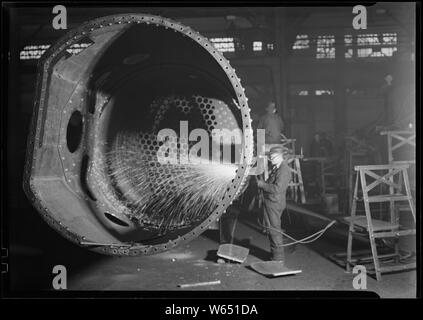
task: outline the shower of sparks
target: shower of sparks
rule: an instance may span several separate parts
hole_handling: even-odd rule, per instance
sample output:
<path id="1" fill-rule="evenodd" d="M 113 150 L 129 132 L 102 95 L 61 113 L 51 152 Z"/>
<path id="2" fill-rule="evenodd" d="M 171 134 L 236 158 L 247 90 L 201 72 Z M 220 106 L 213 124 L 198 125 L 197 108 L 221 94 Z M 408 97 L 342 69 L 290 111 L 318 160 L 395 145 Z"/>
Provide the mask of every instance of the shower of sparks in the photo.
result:
<path id="1" fill-rule="evenodd" d="M 229 163 L 192 164 L 188 163 L 178 164 L 160 164 L 157 158 L 157 153 L 159 146 L 155 135 L 141 133 L 137 134 L 122 133 L 118 135 L 111 150 L 107 154 L 107 163 L 110 177 L 119 193 L 119 197 L 126 207 L 130 209 L 128 215 L 130 219 L 141 225 L 148 225 L 153 226 L 162 232 L 173 229 L 189 226 L 196 222 L 204 220 L 216 207 L 222 199 L 229 186 L 236 175 L 237 166 Z"/>

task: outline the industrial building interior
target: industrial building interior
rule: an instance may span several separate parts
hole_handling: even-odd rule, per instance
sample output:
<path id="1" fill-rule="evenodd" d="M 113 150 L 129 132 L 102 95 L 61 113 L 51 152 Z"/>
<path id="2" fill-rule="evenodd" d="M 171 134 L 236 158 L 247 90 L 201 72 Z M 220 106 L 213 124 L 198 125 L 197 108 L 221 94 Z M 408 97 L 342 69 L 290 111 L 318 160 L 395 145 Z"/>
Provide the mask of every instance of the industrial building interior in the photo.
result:
<path id="1" fill-rule="evenodd" d="M 352 6 L 224 7 L 88 7 L 67 6 L 67 29 L 56 30 L 51 24 L 55 16 L 50 6 L 36 7 L 17 6 L 9 9 L 9 49 L 7 128 L 7 207 L 8 271 L 10 288 L 12 292 L 52 290 L 52 270 L 55 265 L 66 265 L 68 290 L 172 291 L 203 290 L 217 291 L 226 290 L 355 290 L 353 265 L 365 265 L 368 271 L 366 290 L 385 298 L 413 298 L 417 291 L 416 258 L 416 218 L 417 211 L 415 134 L 416 126 L 416 3 L 378 2 L 367 6 L 367 27 L 356 31 L 353 25 L 354 14 Z M 238 171 L 235 189 L 245 184 L 247 190 L 240 194 L 229 193 L 241 204 L 233 225 L 233 248 L 248 248 L 248 255 L 241 261 L 219 258 L 224 211 L 202 213 L 201 232 L 181 228 L 161 235 L 148 230 L 122 235 L 119 231 L 129 224 L 126 217 L 107 213 L 95 225 L 115 223 L 116 233 L 93 235 L 97 229 L 74 223 L 93 243 L 72 243 L 59 227 L 51 228 L 37 211 L 34 199 L 29 199 L 22 186 L 25 179 L 25 164 L 38 157 L 44 162 L 50 149 L 42 150 L 42 142 L 31 154 L 28 142 L 35 138 L 37 131 L 29 131 L 34 108 L 46 92 L 36 88 L 41 70 L 40 58 L 46 51 L 53 56 L 52 46 L 84 22 L 107 16 L 128 14 L 163 17 L 194 30 L 211 42 L 215 48 L 206 50 L 180 31 L 142 23 L 130 28 L 105 49 L 105 54 L 90 67 L 90 75 L 85 85 L 88 93 L 92 80 L 113 65 L 113 76 L 105 76 L 104 85 L 113 97 L 105 109 L 105 122 L 99 124 L 103 131 L 96 137 L 106 144 L 118 136 L 119 130 L 131 130 L 151 124 L 145 105 L 160 95 L 163 99 L 176 92 L 183 97 L 193 94 L 210 97 L 214 111 L 225 100 L 224 118 L 246 132 L 245 118 L 250 117 L 253 130 L 260 129 L 271 101 L 283 123 L 280 139 L 272 144 L 284 146 L 289 152 L 292 178 L 287 195 L 287 204 L 281 218 L 282 229 L 292 238 L 305 240 L 284 248 L 284 267 L 297 273 L 289 275 L 262 274 L 253 265 L 270 259 L 269 239 L 259 222 L 261 207 L 257 190 L 250 186 L 254 177 L 247 178 Z M 82 211 L 95 216 L 99 206 L 85 207 L 70 196 L 61 196 L 62 188 L 54 184 L 47 186 L 57 168 L 52 160 L 49 167 L 34 175 L 34 161 L 31 182 L 41 200 L 51 204 L 57 220 L 82 221 Z M 68 49 L 70 60 L 78 71 L 86 48 L 94 48 L 101 34 L 95 40 L 79 41 Z M 91 200 L 114 198 L 109 193 L 97 190 L 104 184 L 87 177 L 90 187 L 80 187 Z M 126 242 L 131 242 L 135 236 L 140 237 L 157 252 L 126 251 Z M 195 211 L 166 204 L 168 213 L 179 217 L 181 212 L 195 216 Z M 50 95 L 79 94 L 64 85 L 58 89 L 52 85 Z M 68 64 L 59 66 L 48 79 L 63 71 L 64 76 L 76 77 Z M 239 91 L 248 99 L 248 109 L 231 102 Z M 160 125 L 171 129 L 180 113 L 172 113 Z M 219 53 L 226 58 L 234 73 L 226 72 L 223 64 L 214 63 Z M 42 125 L 52 136 L 62 128 L 53 121 Z M 180 237 L 185 239 L 169 250 L 165 245 Z M 100 244 L 116 238 L 120 245 L 108 246 Z M 68 124 L 67 146 L 73 153 L 69 133 L 72 117 Z M 138 62 L 144 70 L 136 75 L 131 74 Z M 82 173 L 72 173 L 77 181 L 86 180 Z M 226 210 L 233 201 L 226 198 L 221 204 Z M 236 75 L 245 91 L 241 90 L 231 76 Z M 89 116 L 84 126 L 97 126 Z M 177 171 L 172 179 L 178 182 L 181 177 Z M 62 171 L 72 165 L 64 161 Z M 215 191 L 220 197 L 226 188 Z M 140 190 L 134 197 L 145 197 Z M 163 188 L 173 186 L 156 182 Z M 200 113 L 191 115 L 195 122 Z M 205 190 L 215 185 L 200 186 Z M 92 147 L 87 141 L 84 150 Z M 127 145 L 139 143 L 127 140 Z M 353 257 L 347 258 L 349 248 Z"/>

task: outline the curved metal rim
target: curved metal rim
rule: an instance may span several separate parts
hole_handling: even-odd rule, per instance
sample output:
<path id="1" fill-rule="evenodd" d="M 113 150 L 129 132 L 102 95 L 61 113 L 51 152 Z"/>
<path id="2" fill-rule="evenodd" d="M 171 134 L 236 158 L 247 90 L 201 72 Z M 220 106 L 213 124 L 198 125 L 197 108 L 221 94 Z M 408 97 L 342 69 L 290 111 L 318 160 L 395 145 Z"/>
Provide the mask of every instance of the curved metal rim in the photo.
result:
<path id="1" fill-rule="evenodd" d="M 93 31 L 118 24 L 151 24 L 178 32 L 190 38 L 209 52 L 219 64 L 228 77 L 237 96 L 237 103 L 241 113 L 243 130 L 242 161 L 238 167 L 236 176 L 217 207 L 208 218 L 188 233 L 164 244 L 156 245 L 128 244 L 115 244 L 89 245 L 90 241 L 85 236 L 81 236 L 53 218 L 48 208 L 45 208 L 35 195 L 30 180 L 24 183 L 26 191 L 34 201 L 35 205 L 49 225 L 68 239 L 79 245 L 104 254 L 117 255 L 127 255 L 132 256 L 153 254 L 165 251 L 190 241 L 205 231 L 212 222 L 225 212 L 227 208 L 237 196 L 246 180 L 252 160 L 253 152 L 253 135 L 247 97 L 241 84 L 240 79 L 236 76 L 235 69 L 231 67 L 229 61 L 204 37 L 197 32 L 190 28 L 170 19 L 148 14 L 119 14 L 100 18 L 85 23 L 67 34 L 45 52 L 39 62 L 39 74 L 40 86 L 39 101 L 36 101 L 34 109 L 39 120 L 38 114 L 44 109 L 46 89 L 50 66 L 56 61 L 62 52 L 79 40 L 87 36 Z M 37 142 L 38 134 L 35 134 L 34 146 Z M 29 155 L 31 156 L 33 151 L 30 147 Z"/>

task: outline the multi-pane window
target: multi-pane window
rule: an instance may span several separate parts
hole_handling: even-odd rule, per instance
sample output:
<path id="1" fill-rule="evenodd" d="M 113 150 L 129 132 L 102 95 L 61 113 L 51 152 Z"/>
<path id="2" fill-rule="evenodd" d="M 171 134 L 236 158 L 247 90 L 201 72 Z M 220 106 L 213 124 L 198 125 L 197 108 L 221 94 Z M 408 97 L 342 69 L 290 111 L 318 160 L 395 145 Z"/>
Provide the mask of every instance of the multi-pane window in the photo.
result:
<path id="1" fill-rule="evenodd" d="M 310 40 L 308 39 L 308 35 L 301 34 L 296 36 L 296 40 L 293 46 L 293 49 L 297 50 L 308 49 L 310 46 Z"/>
<path id="2" fill-rule="evenodd" d="M 292 96 L 330 96 L 334 95 L 334 91 L 332 85 L 328 84 L 328 85 L 319 86 L 303 84 L 293 84 L 289 86 L 289 94 Z"/>
<path id="3" fill-rule="evenodd" d="M 20 51 L 20 60 L 22 60 L 39 59 L 42 55 L 50 46 L 51 45 L 29 45 L 22 48 L 24 49 Z"/>
<path id="4" fill-rule="evenodd" d="M 39 59 L 50 46 L 50 45 L 46 44 L 44 45 L 28 45 L 23 48 L 20 52 L 20 60 L 30 60 Z M 78 43 L 71 45 L 66 51 L 71 54 L 75 54 L 79 53 L 92 44 L 93 43 Z"/>
<path id="5" fill-rule="evenodd" d="M 346 35 L 344 35 L 344 40 L 345 46 L 352 46 L 353 44 L 353 36 L 348 34 Z"/>
<path id="6" fill-rule="evenodd" d="M 262 51 L 263 43 L 260 41 L 254 41 L 253 44 L 253 51 Z"/>
<path id="7" fill-rule="evenodd" d="M 392 57 L 397 50 L 397 33 L 383 33 L 381 34 L 361 34 L 357 35 L 357 58 L 380 57 Z"/>
<path id="8" fill-rule="evenodd" d="M 327 58 L 331 59 L 335 58 L 335 36 L 333 35 L 321 35 L 323 36 L 318 36 L 317 40 L 316 57 L 318 59 L 323 59 Z"/>
<path id="9" fill-rule="evenodd" d="M 344 35 L 343 39 L 345 47 L 345 59 L 358 58 L 392 57 L 397 50 L 398 39 L 397 38 L 397 33 L 391 32 L 387 32 L 383 33 L 370 33 L 353 35 L 349 34 Z M 335 35 L 318 35 L 313 38 L 306 34 L 298 34 L 292 48 L 298 52 L 303 51 L 315 54 L 309 50 L 314 48 L 314 44 L 316 48 L 315 55 L 317 59 L 335 59 Z"/>
<path id="10" fill-rule="evenodd" d="M 334 93 L 334 91 L 330 89 L 318 89 L 316 90 L 315 91 L 315 95 L 318 96 L 322 96 L 333 95 Z"/>
<path id="11" fill-rule="evenodd" d="M 224 37 L 226 38 L 210 38 L 209 40 L 211 41 L 215 48 L 221 52 L 235 52 L 235 47 L 234 38 L 228 37 Z"/>
<path id="12" fill-rule="evenodd" d="M 361 34 L 357 35 L 357 45 L 360 46 L 365 46 L 380 45 L 378 37 L 378 34 Z"/>
<path id="13" fill-rule="evenodd" d="M 67 52 L 72 54 L 76 54 L 80 52 L 91 45 L 93 43 L 78 43 L 71 45 L 71 46 L 68 50 L 67 48 Z"/>
<path id="14" fill-rule="evenodd" d="M 346 35 L 344 35 L 344 42 L 346 49 L 345 54 L 345 58 L 352 58 L 354 53 L 354 49 L 352 48 L 353 42 L 353 36 L 348 34 Z"/>

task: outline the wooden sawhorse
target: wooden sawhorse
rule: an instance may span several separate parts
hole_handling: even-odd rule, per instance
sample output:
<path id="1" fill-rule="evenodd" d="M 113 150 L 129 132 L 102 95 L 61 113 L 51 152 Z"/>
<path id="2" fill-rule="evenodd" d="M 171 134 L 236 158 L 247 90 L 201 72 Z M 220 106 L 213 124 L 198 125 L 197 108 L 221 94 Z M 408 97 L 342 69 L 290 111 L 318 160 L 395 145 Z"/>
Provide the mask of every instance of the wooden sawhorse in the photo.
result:
<path id="1" fill-rule="evenodd" d="M 415 208 L 411 193 L 407 170 L 409 164 L 390 164 L 388 165 L 379 165 L 357 166 L 354 168 L 358 172 L 354 189 L 354 195 L 351 212 L 351 216 L 344 219 L 349 223 L 346 269 L 350 272 L 350 267 L 357 264 L 358 259 L 352 259 L 352 245 L 353 237 L 357 229 L 363 230 L 369 234 L 374 270 L 367 270 L 375 273 L 378 281 L 381 280 L 381 274 L 385 272 L 391 272 L 416 268 L 416 262 L 402 264 L 398 263 L 401 259 L 397 240 L 395 243 L 394 253 L 382 255 L 378 255 L 376 244 L 376 239 L 391 238 L 397 238 L 402 236 L 415 235 L 415 229 L 404 229 L 399 223 L 399 210 L 395 210 L 394 205 L 397 202 L 407 202 L 415 224 L 416 218 Z M 371 203 L 390 202 L 390 221 L 374 219 L 371 212 Z M 389 186 L 389 194 L 374 194 L 375 188 L 381 184 Z M 364 201 L 365 215 L 356 215 L 357 201 Z M 397 263 L 384 265 L 382 259 L 391 258 L 395 257 Z M 358 199 L 359 186 L 362 190 L 362 199 Z M 406 189 L 404 194 L 402 185 L 398 184 L 401 180 Z"/>

